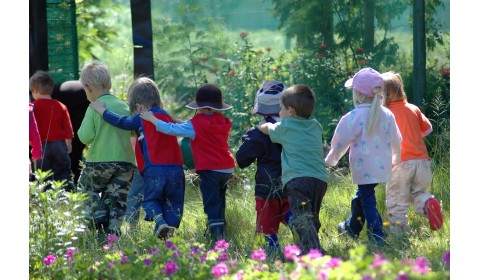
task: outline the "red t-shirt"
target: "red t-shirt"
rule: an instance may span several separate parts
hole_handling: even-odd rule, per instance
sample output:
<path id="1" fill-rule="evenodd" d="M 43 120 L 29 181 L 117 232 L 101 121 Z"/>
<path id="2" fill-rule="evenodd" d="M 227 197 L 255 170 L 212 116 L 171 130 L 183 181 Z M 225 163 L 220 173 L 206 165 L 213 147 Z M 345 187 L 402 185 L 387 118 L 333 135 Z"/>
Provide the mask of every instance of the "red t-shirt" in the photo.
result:
<path id="1" fill-rule="evenodd" d="M 42 142 L 55 141 L 68 139 L 72 139 L 74 135 L 70 118 L 67 108 L 64 104 L 54 99 L 38 99 L 33 102 L 34 108 L 33 110 Z"/>

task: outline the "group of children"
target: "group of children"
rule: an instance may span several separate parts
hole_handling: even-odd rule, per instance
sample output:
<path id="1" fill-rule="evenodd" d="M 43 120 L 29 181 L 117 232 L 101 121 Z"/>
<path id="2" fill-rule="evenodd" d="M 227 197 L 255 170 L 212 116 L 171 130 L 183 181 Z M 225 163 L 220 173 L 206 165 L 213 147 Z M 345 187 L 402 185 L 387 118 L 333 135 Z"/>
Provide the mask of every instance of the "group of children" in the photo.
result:
<path id="1" fill-rule="evenodd" d="M 327 190 L 328 174 L 326 166 L 335 166 L 348 149 L 353 183 L 359 186 L 351 202 L 351 215 L 337 228 L 356 239 L 366 224 L 368 240 L 382 247 L 386 236 L 375 198 L 375 187 L 380 183 L 386 183 L 386 201 L 387 215 L 393 234 L 408 233 L 407 210 L 412 202 L 416 212 L 427 216 L 432 230 L 438 230 L 443 224 L 440 203 L 428 192 L 432 179 L 430 159 L 422 138 L 432 131 L 432 125 L 416 106 L 407 102 L 400 74 L 390 72 L 382 74 L 371 68 L 362 69 L 344 84 L 351 89 L 355 108 L 340 119 L 333 136 L 329 153 L 324 157 L 322 125 L 313 117 L 315 105 L 315 94 L 308 86 L 300 84 L 289 87 L 278 81 L 266 81 L 256 94 L 253 112 L 263 117 L 258 125 L 249 129 L 242 137 L 242 142 L 234 156 L 230 151 L 228 140 L 232 124 L 221 112 L 233 107 L 223 102 L 222 91 L 214 84 L 202 84 L 196 91 L 194 100 L 185 107 L 196 111 L 189 121 L 179 120 L 164 110 L 158 87 L 153 80 L 145 77 L 137 78 L 128 89 L 127 104 L 110 93 L 111 81 L 108 67 L 99 61 L 84 65 L 79 79 L 90 103 L 77 135 L 88 147 L 85 163 L 80 175 L 78 188 L 89 196 L 85 206 L 85 216 L 92 228 L 119 235 L 127 204 L 129 188 L 136 165 L 143 180 L 143 207 L 145 211 L 145 220 L 154 222 L 153 235 L 164 239 L 172 236 L 181 223 L 184 207 L 185 185 L 182 154 L 177 137 L 190 138 L 195 171 L 200 179 L 199 185 L 211 240 L 225 239 L 225 217 L 227 184 L 234 170 L 235 160 L 240 168 L 246 168 L 256 161 L 255 188 L 256 232 L 264 234 L 268 250 L 274 252 L 278 250 L 278 234 L 280 222 L 287 225 L 292 232 L 294 241 L 304 254 L 313 248 L 325 253 L 319 239 L 321 205 Z M 130 142 L 130 132 L 135 131 L 136 138 L 135 149 Z"/>

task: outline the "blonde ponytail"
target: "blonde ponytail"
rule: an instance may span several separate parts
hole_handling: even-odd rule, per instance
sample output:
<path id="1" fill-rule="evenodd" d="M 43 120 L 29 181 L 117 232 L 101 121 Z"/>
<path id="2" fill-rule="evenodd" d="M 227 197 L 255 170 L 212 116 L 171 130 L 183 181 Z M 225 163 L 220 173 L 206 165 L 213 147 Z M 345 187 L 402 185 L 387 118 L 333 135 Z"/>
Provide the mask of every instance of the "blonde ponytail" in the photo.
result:
<path id="1" fill-rule="evenodd" d="M 380 108 L 382 104 L 383 99 L 381 95 L 383 90 L 379 87 L 377 87 L 373 89 L 374 94 L 375 93 L 369 113 L 367 128 L 367 133 L 371 133 L 373 130 L 377 121 Z"/>

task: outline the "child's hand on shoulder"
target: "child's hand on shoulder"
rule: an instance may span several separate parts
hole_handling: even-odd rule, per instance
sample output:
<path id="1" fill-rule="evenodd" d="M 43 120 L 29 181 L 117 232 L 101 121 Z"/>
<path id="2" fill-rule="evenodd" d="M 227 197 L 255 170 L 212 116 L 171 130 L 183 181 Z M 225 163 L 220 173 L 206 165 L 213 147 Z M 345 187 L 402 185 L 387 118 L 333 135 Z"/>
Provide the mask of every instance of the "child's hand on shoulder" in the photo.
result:
<path id="1" fill-rule="evenodd" d="M 155 123 L 157 120 L 157 119 L 153 114 L 151 111 L 144 111 L 140 113 L 140 117 L 145 120 L 149 121 L 155 124 Z"/>
<path id="2" fill-rule="evenodd" d="M 105 103 L 103 102 L 98 101 L 94 101 L 90 103 L 89 106 L 102 115 L 105 110 Z"/>

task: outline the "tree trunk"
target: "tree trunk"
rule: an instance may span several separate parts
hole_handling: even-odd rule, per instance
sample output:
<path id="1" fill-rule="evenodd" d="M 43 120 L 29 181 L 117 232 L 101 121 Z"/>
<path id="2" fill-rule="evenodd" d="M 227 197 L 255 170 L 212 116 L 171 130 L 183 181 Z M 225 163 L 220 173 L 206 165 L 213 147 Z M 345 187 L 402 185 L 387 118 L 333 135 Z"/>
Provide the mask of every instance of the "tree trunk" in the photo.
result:
<path id="1" fill-rule="evenodd" d="M 332 0 L 321 0 L 321 28 L 322 28 L 321 32 L 324 39 L 324 43 L 329 47 L 327 48 L 334 48 L 335 44 L 334 38 L 333 23 L 333 6 Z"/>
<path id="2" fill-rule="evenodd" d="M 413 7 L 413 92 L 414 98 L 413 103 L 422 109 L 423 105 L 423 99 L 425 95 L 426 81 L 426 44 L 425 37 L 426 39 L 425 30 L 425 4 L 424 0 L 414 0 Z"/>
<path id="3" fill-rule="evenodd" d="M 132 33 L 134 49 L 134 78 L 141 76 L 150 77 L 148 78 L 154 79 L 153 57 L 152 29 L 151 16 L 151 7 L 150 0 L 130 0 L 132 24 Z"/>
<path id="4" fill-rule="evenodd" d="M 363 48 L 368 51 L 370 51 L 373 49 L 374 45 L 375 23 L 374 25 L 375 19 L 375 0 L 365 0 L 364 3 L 364 37 Z"/>

